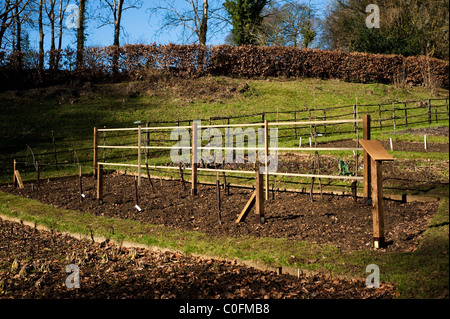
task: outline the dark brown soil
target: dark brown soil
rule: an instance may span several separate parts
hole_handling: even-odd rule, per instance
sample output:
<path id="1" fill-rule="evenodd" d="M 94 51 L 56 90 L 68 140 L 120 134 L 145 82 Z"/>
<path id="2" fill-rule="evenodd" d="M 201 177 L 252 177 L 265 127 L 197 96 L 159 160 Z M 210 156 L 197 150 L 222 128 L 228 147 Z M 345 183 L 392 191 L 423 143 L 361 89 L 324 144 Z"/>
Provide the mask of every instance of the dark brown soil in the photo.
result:
<path id="1" fill-rule="evenodd" d="M 143 178 L 142 185 L 139 189 L 139 205 L 144 211 L 138 212 L 135 205 L 134 177 L 111 175 L 104 177 L 104 198 L 102 206 L 96 203 L 95 182 L 92 177 L 83 177 L 85 200 L 80 204 L 78 178 L 67 178 L 41 183 L 40 191 L 32 191 L 31 186 L 27 185 L 21 190 L 5 186 L 0 190 L 35 199 L 54 206 L 105 216 L 124 219 L 129 219 L 181 229 L 202 232 L 214 237 L 227 236 L 249 236 L 287 238 L 296 241 L 306 241 L 323 244 L 331 244 L 343 250 L 351 250 L 370 249 L 372 242 L 372 209 L 360 199 L 355 203 L 350 196 L 324 195 L 322 199 L 319 194 L 315 195 L 313 203 L 308 195 L 280 192 L 265 203 L 265 224 L 259 225 L 255 222 L 254 207 L 245 221 L 236 225 L 235 220 L 250 197 L 252 191 L 247 189 L 232 188 L 230 197 L 221 192 L 221 225 L 218 221 L 216 188 L 199 184 L 199 195 L 190 196 L 190 184 L 186 182 L 186 190 L 182 189 L 180 181 L 153 181 L 155 186 L 153 190 L 148 180 Z M 427 228 L 428 220 L 437 212 L 438 202 L 424 203 L 402 203 L 385 199 L 385 233 L 388 251 L 406 251 L 415 249 L 422 234 Z"/>
<path id="2" fill-rule="evenodd" d="M 393 140 L 393 151 L 418 152 L 431 153 L 435 152 L 442 153 L 449 153 L 449 143 L 431 143 L 427 142 L 427 148 L 425 151 L 424 142 L 412 142 L 396 140 Z M 333 142 L 326 143 L 326 147 L 356 147 L 356 141 L 350 140 L 341 140 Z M 390 150 L 390 140 L 378 140 L 383 146 L 386 150 Z"/>
<path id="3" fill-rule="evenodd" d="M 379 289 L 366 288 L 363 280 L 342 280 L 302 274 L 298 278 L 286 275 L 278 275 L 272 272 L 258 270 L 240 265 L 235 262 L 184 256 L 178 253 L 153 251 L 142 249 L 120 247 L 107 242 L 95 243 L 41 230 L 0 219 L 0 299 L 38 299 L 57 298 L 72 299 L 76 298 L 91 299 L 135 299 L 139 298 L 162 299 L 254 299 L 258 298 L 271 299 L 282 299 L 377 298 L 392 298 L 398 295 L 392 286 L 383 283 Z M 69 289 L 66 285 L 66 279 L 69 274 L 64 271 L 69 264 L 78 265 L 80 277 L 80 287 Z"/>

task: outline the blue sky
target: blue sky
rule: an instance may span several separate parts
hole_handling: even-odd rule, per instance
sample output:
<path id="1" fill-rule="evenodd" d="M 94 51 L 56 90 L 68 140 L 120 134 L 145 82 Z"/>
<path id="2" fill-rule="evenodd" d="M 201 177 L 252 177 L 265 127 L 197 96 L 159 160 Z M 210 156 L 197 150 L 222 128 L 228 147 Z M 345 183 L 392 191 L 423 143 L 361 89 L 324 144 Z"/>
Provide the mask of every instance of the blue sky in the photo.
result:
<path id="1" fill-rule="evenodd" d="M 162 44 L 173 43 L 192 43 L 192 41 L 187 41 L 183 38 L 181 29 L 176 29 L 158 34 L 157 31 L 161 25 L 158 16 L 154 16 L 150 19 L 149 7 L 154 5 L 155 1 L 151 0 L 143 0 L 143 5 L 141 9 L 131 9 L 124 12 L 122 20 L 123 31 L 121 35 L 121 44 L 152 43 Z M 113 44 L 113 26 L 98 27 L 98 22 L 92 17 L 88 20 L 86 46 L 104 46 Z M 232 26 L 228 26 L 219 34 L 213 37 L 209 38 L 207 45 L 215 45 L 224 43 L 225 39 Z M 73 31 L 66 31 L 64 38 L 63 49 L 69 45 L 75 47 L 75 32 Z M 311 4 L 318 10 L 318 15 L 322 14 L 327 4 L 331 0 L 311 0 Z M 38 46 L 38 37 L 37 32 L 30 32 L 30 39 L 32 48 L 37 50 Z M 45 48 L 49 48 L 49 39 L 50 31 L 46 29 Z M 183 5 L 186 0 L 174 0 L 178 7 Z M 299 1 L 307 4 L 308 0 L 299 0 Z M 91 4 L 96 2 L 99 0 L 91 0 Z M 69 2 L 75 4 L 75 0 Z"/>

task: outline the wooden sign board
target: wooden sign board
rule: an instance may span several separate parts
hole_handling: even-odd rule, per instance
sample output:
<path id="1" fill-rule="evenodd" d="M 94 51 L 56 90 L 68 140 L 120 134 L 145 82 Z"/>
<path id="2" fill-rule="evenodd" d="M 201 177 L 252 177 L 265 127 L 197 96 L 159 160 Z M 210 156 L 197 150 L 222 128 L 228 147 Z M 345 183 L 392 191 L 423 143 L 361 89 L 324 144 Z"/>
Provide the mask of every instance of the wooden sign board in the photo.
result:
<path id="1" fill-rule="evenodd" d="M 373 160 L 378 161 L 393 161 L 394 159 L 386 150 L 381 144 L 379 141 L 375 140 L 359 140 L 360 144 Z"/>

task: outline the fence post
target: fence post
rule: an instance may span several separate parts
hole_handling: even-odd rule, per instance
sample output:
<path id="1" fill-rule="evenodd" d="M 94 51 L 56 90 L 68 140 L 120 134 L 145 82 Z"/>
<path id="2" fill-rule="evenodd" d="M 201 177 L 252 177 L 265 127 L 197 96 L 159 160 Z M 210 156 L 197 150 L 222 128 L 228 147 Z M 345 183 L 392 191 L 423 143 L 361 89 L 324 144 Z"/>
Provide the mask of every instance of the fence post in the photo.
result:
<path id="1" fill-rule="evenodd" d="M 38 161 L 35 162 L 36 174 L 37 190 L 39 190 L 40 186 L 40 176 L 39 165 Z"/>
<path id="2" fill-rule="evenodd" d="M 373 194 L 372 192 L 373 212 L 373 240 L 375 248 L 384 248 L 385 244 L 384 229 L 384 222 L 383 199 L 382 172 L 382 162 L 377 160 L 371 159 L 372 168 Z"/>
<path id="3" fill-rule="evenodd" d="M 264 126 L 265 154 L 265 199 L 268 200 L 269 198 L 269 178 L 268 165 L 269 147 L 268 128 L 268 121 L 266 120 L 265 119 Z"/>
<path id="4" fill-rule="evenodd" d="M 13 164 L 13 186 L 16 187 L 17 187 L 17 183 L 18 185 L 16 178 L 16 159 L 14 159 Z"/>
<path id="5" fill-rule="evenodd" d="M 408 117 L 407 108 L 407 104 L 405 101 L 404 105 L 405 117 L 405 122 L 407 128 L 408 126 Z"/>
<path id="6" fill-rule="evenodd" d="M 55 164 L 57 171 L 59 171 L 58 164 L 56 149 L 56 145 L 55 140 L 54 132 L 52 129 L 52 142 L 54 154 Z"/>
<path id="7" fill-rule="evenodd" d="M 141 156 L 142 138 L 142 134 L 141 125 L 139 125 L 138 128 L 138 186 L 141 186 Z"/>
<path id="8" fill-rule="evenodd" d="M 98 167 L 97 168 L 98 158 L 98 128 L 96 127 L 94 127 L 93 146 L 93 175 L 94 179 L 97 179 L 97 173 L 96 171 Z"/>
<path id="9" fill-rule="evenodd" d="M 379 123 L 381 132 L 383 130 L 382 121 L 382 115 L 381 108 L 381 104 L 378 104 L 379 112 Z"/>
<path id="10" fill-rule="evenodd" d="M 103 165 L 99 164 L 97 164 L 97 200 L 98 204 L 102 204 L 103 192 Z"/>
<path id="11" fill-rule="evenodd" d="M 392 110 L 393 126 L 394 130 L 396 130 L 396 123 L 395 108 L 395 102 L 393 102 L 392 105 Z"/>
<path id="12" fill-rule="evenodd" d="M 264 194 L 263 179 L 263 175 L 260 173 L 259 166 L 257 166 L 256 173 L 256 190 L 255 188 L 256 196 L 256 206 L 255 204 L 256 212 L 256 222 L 261 225 L 264 221 Z M 266 194 L 268 194 L 267 192 L 266 190 Z"/>
<path id="13" fill-rule="evenodd" d="M 368 151 L 364 150 L 363 158 L 364 162 L 364 174 L 363 178 L 364 178 L 363 182 L 364 186 L 364 200 L 363 200 L 365 205 L 370 205 L 371 191 L 371 160 Z M 363 140 L 371 140 L 371 119 L 370 115 L 364 115 L 363 120 Z"/>
<path id="14" fill-rule="evenodd" d="M 428 123 L 431 124 L 431 116 L 432 118 L 431 111 L 431 101 L 429 98 L 427 103 L 428 105 Z"/>
<path id="15" fill-rule="evenodd" d="M 198 141 L 197 132 L 197 124 L 194 120 L 192 126 L 192 177 L 191 182 L 192 186 L 191 191 L 191 195 L 197 195 L 197 165 L 198 167 L 197 160 L 197 139 Z"/>
<path id="16" fill-rule="evenodd" d="M 294 124 L 295 136 L 296 141 L 298 137 L 297 132 L 297 126 L 295 125 Z M 298 112 L 294 111 L 294 122 L 298 121 L 297 120 L 297 113 Z"/>

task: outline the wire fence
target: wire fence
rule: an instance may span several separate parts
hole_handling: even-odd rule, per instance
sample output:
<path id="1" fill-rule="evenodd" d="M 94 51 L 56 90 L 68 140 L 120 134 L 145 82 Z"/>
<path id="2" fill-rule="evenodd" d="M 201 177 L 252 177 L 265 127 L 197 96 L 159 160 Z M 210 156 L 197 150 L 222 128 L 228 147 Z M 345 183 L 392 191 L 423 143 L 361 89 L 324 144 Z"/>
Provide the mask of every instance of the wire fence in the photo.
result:
<path id="1" fill-rule="evenodd" d="M 323 124 L 307 125 L 292 125 L 284 127 L 278 127 L 279 133 L 278 138 L 281 144 L 286 143 L 294 146 L 301 144 L 312 146 L 312 141 L 316 138 L 320 142 L 321 138 L 327 141 L 334 140 L 340 140 L 344 135 L 362 134 L 355 122 L 343 124 L 330 122 L 350 118 L 355 119 L 360 118 L 365 114 L 371 115 L 372 121 L 371 130 L 375 131 L 390 132 L 417 126 L 429 125 L 437 123 L 448 125 L 449 115 L 449 98 L 431 99 L 362 105 L 357 104 L 332 107 L 328 108 L 316 107 L 309 109 L 305 108 L 300 110 L 263 112 L 249 114 L 226 116 L 214 116 L 198 120 L 207 125 L 215 125 L 230 126 L 246 123 L 263 125 L 265 120 L 285 123 L 303 121 L 319 121 Z M 94 169 L 92 162 L 94 148 L 92 143 L 93 137 L 89 132 L 93 130 L 67 127 L 60 130 L 41 134 L 34 138 L 40 141 L 31 145 L 9 144 L 1 147 L 3 156 L 4 167 L 3 171 L 10 171 L 13 159 L 32 170 L 37 160 L 41 166 L 56 170 L 81 166 L 85 169 Z M 152 149 L 144 148 L 146 159 L 160 157 L 168 149 L 156 149 L 160 147 L 168 147 L 173 146 L 174 141 L 163 134 L 167 127 L 192 127 L 193 119 L 178 119 L 170 121 L 145 121 L 130 123 L 136 130 L 138 125 L 155 128 L 144 133 L 144 146 L 154 143 L 156 147 Z M 125 149 L 117 150 L 102 149 L 100 156 L 101 161 L 112 160 L 121 160 L 127 163 L 136 161 L 136 152 L 125 147 L 135 145 L 135 132 L 117 131 L 112 135 L 106 130 L 113 130 L 118 127 L 104 127 L 105 131 L 98 137 L 99 143 L 106 147 L 106 139 L 115 143 L 119 143 Z M 248 138 L 247 143 L 254 142 Z M 38 150 L 34 155 L 32 150 Z M 158 126 L 164 127 L 162 131 Z"/>

